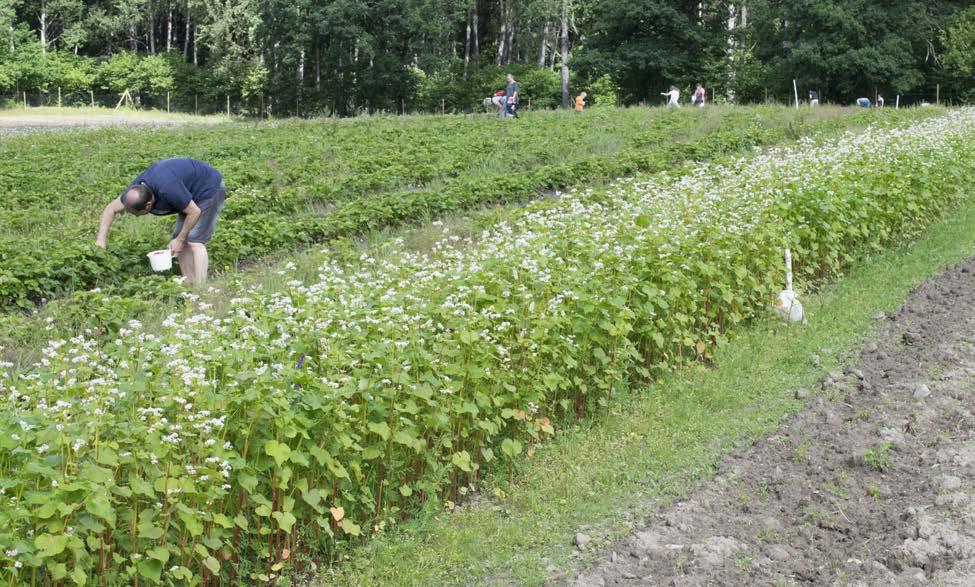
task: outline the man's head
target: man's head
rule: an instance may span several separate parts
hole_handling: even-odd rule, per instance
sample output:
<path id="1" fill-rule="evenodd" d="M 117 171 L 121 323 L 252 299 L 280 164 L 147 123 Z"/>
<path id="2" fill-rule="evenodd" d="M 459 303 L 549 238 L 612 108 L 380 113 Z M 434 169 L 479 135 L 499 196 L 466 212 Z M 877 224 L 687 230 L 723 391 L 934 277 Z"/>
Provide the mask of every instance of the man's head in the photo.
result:
<path id="1" fill-rule="evenodd" d="M 134 215 L 144 215 L 149 212 L 153 204 L 155 197 L 151 189 L 144 184 L 139 184 L 130 187 L 123 196 L 122 202 L 127 212 Z"/>
<path id="2" fill-rule="evenodd" d="M 513 75 L 509 73 L 509 74 L 506 75 L 506 78 L 509 84 L 515 81 Z"/>
<path id="3" fill-rule="evenodd" d="M 583 99 L 584 99 L 588 96 L 587 92 L 584 91 L 580 94 Z"/>

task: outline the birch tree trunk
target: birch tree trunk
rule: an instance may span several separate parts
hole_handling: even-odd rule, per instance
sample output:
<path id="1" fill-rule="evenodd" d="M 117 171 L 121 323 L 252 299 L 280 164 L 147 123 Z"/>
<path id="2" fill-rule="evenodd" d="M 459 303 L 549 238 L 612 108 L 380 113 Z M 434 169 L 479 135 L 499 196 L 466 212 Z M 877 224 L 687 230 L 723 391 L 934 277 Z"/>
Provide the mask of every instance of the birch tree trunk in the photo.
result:
<path id="1" fill-rule="evenodd" d="M 465 38 L 464 60 L 463 73 L 463 79 L 467 80 L 467 75 L 470 59 L 471 46 L 472 18 L 471 9 L 468 9 L 467 17 L 466 21 Z"/>
<path id="2" fill-rule="evenodd" d="M 315 85 L 316 91 L 321 91 L 321 51 L 319 46 L 316 41 L 315 52 Z"/>
<path id="3" fill-rule="evenodd" d="M 505 0 L 499 0 L 501 24 L 499 33 L 498 50 L 497 49 L 496 63 L 498 66 L 502 65 L 506 54 L 506 45 L 508 37 L 507 25 L 508 27 L 506 4 Z"/>
<path id="4" fill-rule="evenodd" d="M 568 64 L 569 42 L 569 34 L 570 0 L 562 0 L 561 23 L 561 66 L 562 88 L 562 104 L 563 108 L 568 108 L 570 103 L 569 86 L 569 68 Z"/>
<path id="5" fill-rule="evenodd" d="M 40 45 L 42 54 L 46 54 L 47 38 L 47 0 L 40 0 L 39 30 L 40 38 Z"/>
<path id="6" fill-rule="evenodd" d="M 189 49 L 190 39 L 192 32 L 192 17 L 189 11 L 187 5 L 187 14 L 185 27 L 184 34 L 183 57 L 183 61 L 188 61 L 189 57 Z"/>
<path id="7" fill-rule="evenodd" d="M 545 67 L 547 54 L 547 47 L 549 32 L 549 21 L 546 19 L 543 23 L 541 28 L 537 54 L 537 65 L 540 69 Z"/>
<path id="8" fill-rule="evenodd" d="M 148 1 L 146 5 L 147 13 L 147 18 L 149 37 L 149 55 L 156 55 L 156 33 L 152 3 Z"/>
<path id="9" fill-rule="evenodd" d="M 167 22 L 166 45 L 166 52 L 168 53 L 172 50 L 173 32 L 173 8 L 171 0 L 167 5 L 168 10 L 167 13 Z"/>
<path id="10" fill-rule="evenodd" d="M 479 18 L 477 1 L 475 0 L 472 23 L 473 35 L 473 47 L 472 52 L 475 56 L 479 55 Z"/>

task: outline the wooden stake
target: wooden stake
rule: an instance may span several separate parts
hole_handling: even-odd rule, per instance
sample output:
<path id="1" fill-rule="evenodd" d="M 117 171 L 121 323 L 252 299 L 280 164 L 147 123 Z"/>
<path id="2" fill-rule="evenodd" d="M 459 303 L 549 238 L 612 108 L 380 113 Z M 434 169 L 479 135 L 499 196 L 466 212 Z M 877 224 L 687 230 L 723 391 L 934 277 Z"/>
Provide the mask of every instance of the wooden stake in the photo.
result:
<path id="1" fill-rule="evenodd" d="M 94 98 L 92 89 L 89 91 L 90 97 L 90 104 L 93 109 L 95 106 Z"/>
<path id="2" fill-rule="evenodd" d="M 940 106 L 940 83 L 938 83 L 936 89 L 936 104 Z"/>
<path id="3" fill-rule="evenodd" d="M 167 113 L 169 113 L 171 112 L 170 105 L 170 101 L 171 97 L 170 92 L 167 92 L 167 102 L 166 100 L 167 108 Z"/>
<path id="4" fill-rule="evenodd" d="M 444 115 L 445 113 L 445 99 L 442 98 L 441 101 L 441 114 Z"/>
<path id="5" fill-rule="evenodd" d="M 898 95 L 897 94 L 896 99 L 895 109 L 899 109 L 900 95 Z"/>
<path id="6" fill-rule="evenodd" d="M 231 115 L 230 97 L 228 94 L 226 97 L 226 106 L 227 116 L 230 117 Z"/>
<path id="7" fill-rule="evenodd" d="M 798 111 L 799 107 L 799 101 L 797 87 L 797 83 L 795 79 L 793 81 L 794 88 L 795 102 L 795 107 Z"/>
<path id="8" fill-rule="evenodd" d="M 401 114 L 405 116 L 406 114 L 405 102 L 405 98 L 404 98 L 402 99 L 401 100 Z"/>
<path id="9" fill-rule="evenodd" d="M 195 94 L 194 97 L 194 106 L 195 104 L 194 110 L 195 114 L 199 115 L 198 114 L 198 94 Z"/>
<path id="10" fill-rule="evenodd" d="M 29 106 L 27 106 L 27 102 L 26 91 L 24 91 L 23 94 L 23 101 L 24 107 L 25 109 Z"/>
<path id="11" fill-rule="evenodd" d="M 58 108 L 61 108 L 62 104 L 62 91 L 60 86 L 58 86 L 58 97 L 57 102 Z"/>

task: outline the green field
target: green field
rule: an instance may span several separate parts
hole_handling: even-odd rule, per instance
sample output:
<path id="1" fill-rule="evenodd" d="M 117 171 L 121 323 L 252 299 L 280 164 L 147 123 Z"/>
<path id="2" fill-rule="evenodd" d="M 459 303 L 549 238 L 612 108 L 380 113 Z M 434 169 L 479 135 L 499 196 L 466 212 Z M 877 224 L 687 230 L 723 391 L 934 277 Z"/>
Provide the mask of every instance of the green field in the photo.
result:
<path id="1" fill-rule="evenodd" d="M 50 200 L 60 196 L 44 179 L 66 181 L 88 168 L 114 169 L 113 181 L 90 172 L 87 194 L 59 215 L 37 203 L 35 217 L 12 205 L 0 210 L 14 220 L 3 246 L 41 241 L 70 251 L 70 239 L 89 240 L 108 185 L 140 170 L 147 161 L 176 152 L 208 158 L 226 171 L 233 199 L 214 252 L 228 265 L 252 238 L 249 259 L 328 239 L 334 243 L 216 279 L 217 291 L 191 291 L 116 269 L 100 292 L 77 293 L 54 313 L 24 318 L 13 345 L 51 336 L 33 367 L 5 364 L 0 376 L 0 487 L 10 498 L 0 513 L 0 548 L 17 554 L 0 561 L 0 578 L 9 582 L 102 579 L 110 584 L 208 581 L 235 584 L 310 572 L 311 564 L 330 564 L 415 516 L 422 520 L 463 503 L 489 479 L 511 479 L 527 457 L 563 429 L 610 412 L 621 394 L 685 365 L 710 363 L 752 320 L 763 317 L 782 282 L 781 249 L 793 249 L 801 284 L 817 283 L 846 271 L 861 255 L 910 241 L 943 214 L 967 203 L 966 187 L 974 176 L 975 112 L 934 109 L 883 113 L 821 109 L 814 114 L 766 107 L 674 112 L 638 109 L 596 112 L 591 119 L 552 113 L 505 124 L 486 117 L 364 120 L 142 132 L 142 142 L 167 142 L 131 168 L 121 157 L 140 139 L 137 131 L 33 135 L 2 143 L 20 145 L 21 168 L 4 160 L 0 179 L 18 184 L 17 201 L 36 188 Z M 581 189 L 526 205 L 497 208 L 360 241 L 334 239 L 494 202 L 522 201 L 545 189 L 570 185 Z M 510 161 L 504 148 L 478 166 L 475 141 L 457 128 L 490 135 L 497 145 L 539 143 L 536 160 Z M 383 165 L 351 139 L 328 151 L 325 130 L 366 141 L 389 156 L 390 176 L 377 170 L 371 184 L 351 170 L 359 159 Z M 121 229 L 121 248 L 164 241 L 167 224 L 130 221 Z M 430 154 L 396 160 L 401 149 L 443 135 Z M 442 164 L 454 142 L 465 145 L 467 157 Z M 601 180 L 641 170 L 660 171 L 601 186 Z M 589 146 L 561 152 L 556 135 Z M 265 226 L 277 240 L 263 242 L 255 225 Z M 310 152 L 333 154 L 316 168 Z M 78 284 L 35 294 L 68 294 Z M 474 186 L 474 196 L 450 198 Z"/>
<path id="2" fill-rule="evenodd" d="M 835 108 L 797 113 L 785 108 L 756 107 L 674 112 L 658 109 L 595 110 L 582 117 L 560 112 L 536 112 L 508 125 L 490 116 L 386 117 L 331 121 L 302 121 L 153 129 L 123 128 L 14 136 L 0 141 L 0 258 L 0 307 L 26 306 L 94 287 L 129 285 L 149 271 L 143 255 L 165 244 L 169 223 L 130 220 L 117 223 L 107 256 L 92 246 L 98 217 L 104 205 L 156 159 L 190 155 L 208 161 L 225 173 L 230 195 L 211 253 L 215 267 L 228 267 L 272 253 L 355 234 L 380 226 L 411 222 L 486 203 L 524 200 L 546 189 L 558 189 L 641 172 L 668 169 L 684 160 L 708 158 L 829 128 L 861 126 L 877 116 Z M 885 120 L 909 119 L 918 113 L 885 113 Z"/>

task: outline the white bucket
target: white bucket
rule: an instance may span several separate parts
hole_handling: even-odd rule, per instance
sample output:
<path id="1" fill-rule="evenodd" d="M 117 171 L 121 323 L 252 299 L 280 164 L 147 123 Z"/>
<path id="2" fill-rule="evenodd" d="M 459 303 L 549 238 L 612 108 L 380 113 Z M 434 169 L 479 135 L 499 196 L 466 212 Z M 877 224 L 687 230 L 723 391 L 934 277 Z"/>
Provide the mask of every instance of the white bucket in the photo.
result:
<path id="1" fill-rule="evenodd" d="M 168 249 L 163 250 L 159 250 L 148 253 L 147 257 L 148 257 L 153 270 L 157 272 L 172 270 L 172 252 Z"/>

